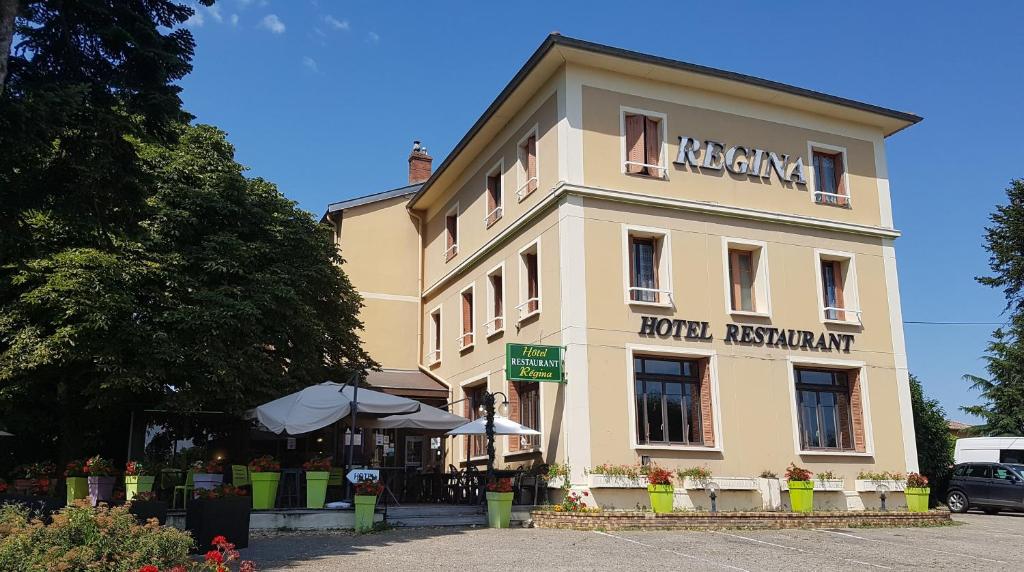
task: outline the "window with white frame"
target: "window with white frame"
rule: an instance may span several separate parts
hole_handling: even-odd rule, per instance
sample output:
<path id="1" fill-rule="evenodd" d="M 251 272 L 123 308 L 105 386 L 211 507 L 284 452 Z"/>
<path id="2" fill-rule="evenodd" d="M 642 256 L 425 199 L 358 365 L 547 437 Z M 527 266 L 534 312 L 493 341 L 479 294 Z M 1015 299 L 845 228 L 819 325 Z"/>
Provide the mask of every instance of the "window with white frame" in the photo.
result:
<path id="1" fill-rule="evenodd" d="M 627 108 L 622 108 L 621 115 L 623 146 L 623 173 L 659 178 L 664 178 L 667 174 L 664 155 L 665 154 L 666 118 L 664 114 Z"/>
<path id="2" fill-rule="evenodd" d="M 541 281 L 539 271 L 540 248 L 538 240 L 523 249 L 519 252 L 520 269 L 519 274 L 520 303 L 517 307 L 520 322 L 539 314 L 541 309 Z"/>
<path id="3" fill-rule="evenodd" d="M 494 336 L 504 331 L 504 295 L 505 291 L 504 284 L 504 265 L 502 264 L 491 271 L 487 276 L 487 321 L 485 325 L 485 332 L 488 337 Z"/>
<path id="4" fill-rule="evenodd" d="M 489 227 L 502 218 L 503 214 L 504 187 L 503 186 L 503 162 L 499 162 L 486 174 L 485 181 L 486 208 L 487 212 L 484 219 L 486 227 Z"/>
<path id="5" fill-rule="evenodd" d="M 474 297 L 475 287 L 471 285 L 465 289 L 460 294 L 461 333 L 458 341 L 460 350 L 467 350 L 473 347 L 475 340 L 475 326 Z"/>
<path id="6" fill-rule="evenodd" d="M 519 143 L 517 149 L 518 158 L 517 167 L 518 182 L 516 193 L 517 199 L 521 201 L 534 192 L 538 187 L 538 159 L 537 150 L 538 130 L 535 126 Z"/>
<path id="7" fill-rule="evenodd" d="M 457 255 L 459 247 L 459 207 L 456 205 L 446 213 L 445 220 L 445 240 L 446 248 L 444 252 L 444 258 L 446 262 L 449 261 Z"/>
<path id="8" fill-rule="evenodd" d="M 768 281 L 766 246 L 764 242 L 733 239 L 724 239 L 726 289 L 731 313 L 765 315 L 770 314 L 770 297 Z"/>
<path id="9" fill-rule="evenodd" d="M 508 385 L 508 396 L 509 400 L 508 411 L 511 420 L 529 428 L 540 431 L 540 383 L 532 382 L 522 382 L 510 381 Z M 540 435 L 518 436 L 514 435 L 509 437 L 509 452 L 521 452 L 540 448 Z"/>
<path id="10" fill-rule="evenodd" d="M 856 282 L 856 269 L 853 254 L 826 250 L 815 250 L 816 269 L 818 278 L 819 307 L 822 320 L 849 323 L 860 323 L 859 297 Z"/>
<path id="11" fill-rule="evenodd" d="M 797 406 L 800 449 L 804 451 L 838 451 L 861 452 L 865 451 L 865 428 L 861 397 L 859 369 L 835 369 L 802 364 L 793 369 Z"/>
<path id="12" fill-rule="evenodd" d="M 633 227 L 623 225 L 624 268 L 626 296 L 626 303 L 641 304 L 668 305 L 672 303 L 671 264 L 669 230 L 642 227 Z"/>
<path id="13" fill-rule="evenodd" d="M 463 390 L 465 396 L 464 407 L 464 417 L 472 421 L 477 419 L 484 415 L 484 407 L 487 390 L 487 382 L 484 380 L 477 384 L 464 387 Z M 466 440 L 466 445 L 470 457 L 474 458 L 486 455 L 486 436 L 482 435 L 467 435 Z"/>
<path id="14" fill-rule="evenodd" d="M 818 204 L 846 207 L 851 206 L 847 168 L 847 154 L 845 148 L 820 143 L 808 142 L 811 167 L 811 179 L 813 186 L 812 199 Z"/>
<path id="15" fill-rule="evenodd" d="M 429 314 L 428 325 L 428 339 L 429 349 L 425 360 L 428 365 L 433 365 L 441 362 L 441 333 L 442 329 L 441 308 L 437 307 Z"/>
<path id="16" fill-rule="evenodd" d="M 704 446 L 711 447 L 715 445 L 710 368 L 710 358 L 677 358 L 673 357 L 633 355 L 635 421 L 636 443 L 641 446 L 670 445 Z"/>

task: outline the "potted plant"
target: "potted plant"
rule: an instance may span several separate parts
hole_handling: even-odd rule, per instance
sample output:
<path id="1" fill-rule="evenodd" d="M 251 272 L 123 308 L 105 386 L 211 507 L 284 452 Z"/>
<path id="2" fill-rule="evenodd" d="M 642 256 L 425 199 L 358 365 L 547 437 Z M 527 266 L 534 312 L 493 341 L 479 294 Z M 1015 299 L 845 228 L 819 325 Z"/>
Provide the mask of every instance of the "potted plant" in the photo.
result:
<path id="1" fill-rule="evenodd" d="M 273 509 L 275 504 L 280 476 L 280 463 L 268 454 L 254 459 L 249 464 L 250 478 L 252 490 L 253 509 Z"/>
<path id="2" fill-rule="evenodd" d="M 129 512 L 135 516 L 142 525 L 150 519 L 156 519 L 160 525 L 166 524 L 167 510 L 167 502 L 159 500 L 155 492 L 149 491 L 138 491 L 129 502 Z"/>
<path id="3" fill-rule="evenodd" d="M 906 480 L 906 485 L 905 494 L 909 512 L 927 512 L 930 491 L 928 478 L 918 473 L 908 473 Z"/>
<path id="4" fill-rule="evenodd" d="M 223 484 L 211 489 L 196 489 L 194 499 L 187 504 L 185 529 L 191 531 L 197 547 L 209 546 L 215 536 L 223 535 L 236 540 L 237 547 L 242 548 L 247 547 L 249 536 L 249 522 L 252 506 L 245 489 L 228 484 Z"/>
<path id="5" fill-rule="evenodd" d="M 65 476 L 67 495 L 67 505 L 72 505 L 74 500 L 85 499 L 88 495 L 88 489 L 87 474 L 85 470 L 85 462 L 81 460 L 72 460 L 66 464 Z"/>
<path id="6" fill-rule="evenodd" d="M 223 483 L 223 467 L 219 458 L 207 461 L 197 461 L 192 464 L 191 468 L 193 472 L 193 481 L 195 490 L 212 489 Z"/>
<path id="7" fill-rule="evenodd" d="M 95 506 L 101 502 L 109 503 L 113 496 L 113 489 L 115 482 L 115 473 L 113 465 L 110 461 L 99 455 L 97 455 L 88 459 L 85 464 L 85 471 L 87 475 L 87 486 L 92 505 Z"/>
<path id="8" fill-rule="evenodd" d="M 29 496 L 47 496 L 50 488 L 50 477 L 54 474 L 55 470 L 53 463 L 47 462 L 37 462 L 19 466 L 14 471 L 14 489 L 17 494 Z"/>
<path id="9" fill-rule="evenodd" d="M 512 503 L 514 494 L 512 490 L 512 481 L 508 478 L 492 479 L 486 486 L 486 492 L 488 520 L 489 527 L 494 528 L 509 528 Z"/>
<path id="10" fill-rule="evenodd" d="M 318 509 L 323 508 L 326 498 L 327 485 L 330 477 L 331 464 L 332 458 L 315 456 L 303 464 L 306 480 L 307 504 L 307 508 Z"/>
<path id="11" fill-rule="evenodd" d="M 148 492 L 152 491 L 155 480 L 155 476 L 148 474 L 146 468 L 141 462 L 135 461 L 127 461 L 125 469 L 125 479 L 126 501 L 131 502 L 136 495 L 142 492 Z"/>
<path id="12" fill-rule="evenodd" d="M 784 476 L 787 481 L 790 498 L 791 507 L 794 512 L 811 512 L 813 509 L 813 499 L 814 485 L 811 471 L 799 467 L 791 462 L 787 468 Z"/>
<path id="13" fill-rule="evenodd" d="M 614 465 L 605 463 L 592 468 L 587 471 L 591 487 L 598 488 L 646 488 L 647 484 L 646 477 L 642 475 L 642 471 L 640 465 Z"/>
<path id="14" fill-rule="evenodd" d="M 677 470 L 677 477 L 685 489 L 704 489 L 710 481 L 712 476 L 711 470 L 706 467 L 691 467 Z"/>
<path id="15" fill-rule="evenodd" d="M 844 479 L 838 476 L 834 471 L 829 470 L 815 473 L 816 489 L 820 491 L 841 491 L 844 489 L 845 483 Z"/>
<path id="16" fill-rule="evenodd" d="M 362 478 L 355 484 L 355 528 L 357 532 L 366 532 L 372 530 L 373 526 L 374 509 L 378 495 L 385 489 L 379 480 L 371 478 Z"/>
<path id="17" fill-rule="evenodd" d="M 672 475 L 670 471 L 655 466 L 651 466 L 647 469 L 648 489 L 652 510 L 656 513 L 671 513 L 673 508 L 674 488 L 672 484 Z"/>

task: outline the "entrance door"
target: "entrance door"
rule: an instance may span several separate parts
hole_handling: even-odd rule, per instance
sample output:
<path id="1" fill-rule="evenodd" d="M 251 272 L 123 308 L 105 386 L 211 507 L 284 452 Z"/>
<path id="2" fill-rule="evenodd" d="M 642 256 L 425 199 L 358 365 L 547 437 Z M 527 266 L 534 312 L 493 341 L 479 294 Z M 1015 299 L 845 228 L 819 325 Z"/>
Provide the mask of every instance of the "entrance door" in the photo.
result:
<path id="1" fill-rule="evenodd" d="M 420 468 L 423 464 L 423 436 L 405 436 L 405 466 Z"/>

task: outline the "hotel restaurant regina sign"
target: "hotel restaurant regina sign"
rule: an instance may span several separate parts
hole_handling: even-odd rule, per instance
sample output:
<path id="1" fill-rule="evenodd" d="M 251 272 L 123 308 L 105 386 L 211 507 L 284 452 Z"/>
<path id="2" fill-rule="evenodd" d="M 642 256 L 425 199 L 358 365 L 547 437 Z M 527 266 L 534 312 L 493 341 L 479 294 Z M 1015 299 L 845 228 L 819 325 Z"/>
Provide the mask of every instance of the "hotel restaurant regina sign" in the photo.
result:
<path id="1" fill-rule="evenodd" d="M 558 346 L 507 343 L 506 348 L 506 378 L 511 381 L 534 382 L 548 382 L 565 383 L 562 348 Z"/>

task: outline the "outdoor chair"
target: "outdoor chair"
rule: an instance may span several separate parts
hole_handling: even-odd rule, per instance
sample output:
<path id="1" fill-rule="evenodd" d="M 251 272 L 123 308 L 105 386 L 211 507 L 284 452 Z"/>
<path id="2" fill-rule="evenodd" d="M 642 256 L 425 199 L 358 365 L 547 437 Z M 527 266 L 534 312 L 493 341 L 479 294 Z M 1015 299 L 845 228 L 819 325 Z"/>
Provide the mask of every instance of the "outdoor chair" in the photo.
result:
<path id="1" fill-rule="evenodd" d="M 304 506 L 304 500 L 300 501 L 302 498 L 302 475 L 303 471 L 300 469 L 282 469 L 281 474 L 276 506 L 282 508 L 293 508 L 299 506 Z"/>
<path id="2" fill-rule="evenodd" d="M 531 502 L 535 507 L 538 503 L 539 492 L 543 490 L 546 494 L 547 484 L 547 475 L 550 467 L 547 464 L 536 465 L 525 475 L 520 479 L 517 494 L 516 504 L 525 504 L 522 498 L 524 491 L 532 489 Z"/>
<path id="3" fill-rule="evenodd" d="M 167 493 L 172 493 L 175 486 L 182 484 L 185 479 L 184 471 L 180 469 L 166 468 L 160 470 L 159 475 L 154 487 L 163 499 L 167 499 Z"/>
<path id="4" fill-rule="evenodd" d="M 182 493 L 183 504 L 183 508 L 187 508 L 188 498 L 192 493 L 194 489 L 194 471 L 189 470 L 186 476 L 185 485 L 175 485 L 172 496 L 172 509 L 177 508 L 177 498 L 179 491 Z"/>
<path id="5" fill-rule="evenodd" d="M 236 487 L 244 487 L 246 486 L 251 487 L 251 482 L 247 465 L 231 465 L 232 475 L 232 484 Z"/>

